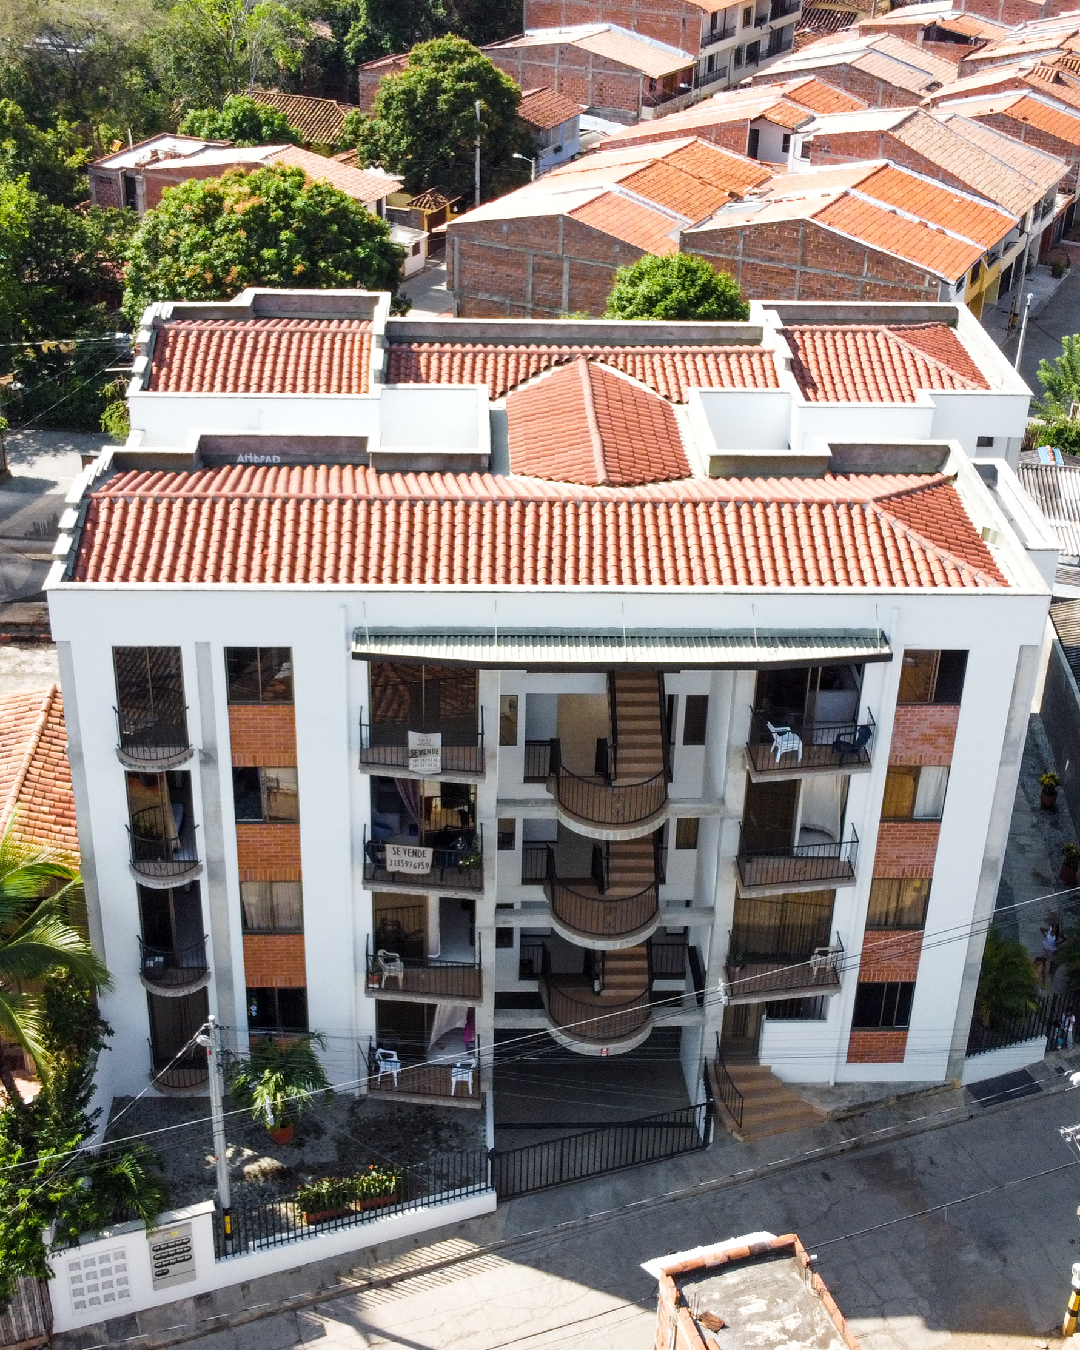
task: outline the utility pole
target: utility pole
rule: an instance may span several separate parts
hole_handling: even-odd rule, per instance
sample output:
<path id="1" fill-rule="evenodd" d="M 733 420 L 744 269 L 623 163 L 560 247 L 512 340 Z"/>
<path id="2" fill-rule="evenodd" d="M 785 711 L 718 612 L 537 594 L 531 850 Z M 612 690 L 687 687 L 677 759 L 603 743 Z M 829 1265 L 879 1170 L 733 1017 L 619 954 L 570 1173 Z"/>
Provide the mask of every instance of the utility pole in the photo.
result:
<path id="1" fill-rule="evenodd" d="M 1019 370 L 1023 351 L 1030 307 L 1033 299 L 1033 293 L 1028 292 L 1026 296 L 1016 357 L 1014 363 L 1014 369 Z"/>
<path id="2" fill-rule="evenodd" d="M 223 1098 L 224 1092 L 224 1077 L 220 1061 L 221 1029 L 215 1017 L 211 1014 L 204 1030 L 197 1035 L 197 1042 L 206 1048 L 208 1059 L 211 1117 L 219 1202 L 222 1210 L 223 1226 L 226 1248 L 230 1247 L 232 1236 L 231 1209 L 231 1195 L 226 1147 Z"/>
<path id="3" fill-rule="evenodd" d="M 479 207 L 481 203 L 481 114 L 482 106 L 480 100 L 476 100 L 474 105 L 477 124 L 477 129 L 475 145 L 474 184 L 474 207 Z"/>

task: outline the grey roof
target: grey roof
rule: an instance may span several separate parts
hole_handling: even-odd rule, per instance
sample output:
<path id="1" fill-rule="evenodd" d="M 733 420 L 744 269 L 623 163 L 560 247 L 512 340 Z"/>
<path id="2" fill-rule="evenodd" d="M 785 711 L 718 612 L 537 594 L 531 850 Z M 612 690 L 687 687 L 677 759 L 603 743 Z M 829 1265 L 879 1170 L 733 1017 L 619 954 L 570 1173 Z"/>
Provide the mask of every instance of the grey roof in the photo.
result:
<path id="1" fill-rule="evenodd" d="M 627 664 L 745 669 L 767 666 L 836 664 L 853 661 L 883 661 L 892 658 L 887 637 L 879 630 L 860 629 L 798 632 L 691 630 L 662 632 L 634 630 L 391 629 L 382 627 L 355 629 L 352 650 L 354 659 L 393 658 L 516 668 L 543 666 L 608 667 Z"/>
<path id="2" fill-rule="evenodd" d="M 1057 538 L 1062 555 L 1071 560 L 1080 560 L 1080 465 L 1068 462 L 1060 466 L 1026 462 L 1026 455 L 1019 467 L 1020 481 L 1037 505 Z"/>
<path id="3" fill-rule="evenodd" d="M 1050 616 L 1067 661 L 1076 679 L 1080 683 L 1080 600 L 1058 600 L 1052 602 L 1050 608 Z"/>

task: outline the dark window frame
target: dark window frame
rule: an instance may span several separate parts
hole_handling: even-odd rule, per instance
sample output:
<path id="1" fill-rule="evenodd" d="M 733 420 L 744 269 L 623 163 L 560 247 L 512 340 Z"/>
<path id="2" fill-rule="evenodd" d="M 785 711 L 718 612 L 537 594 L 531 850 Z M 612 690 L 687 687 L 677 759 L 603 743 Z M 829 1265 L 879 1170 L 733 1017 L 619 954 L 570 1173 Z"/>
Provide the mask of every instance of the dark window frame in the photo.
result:
<path id="1" fill-rule="evenodd" d="M 497 818 L 497 851 L 516 851 L 517 821 L 515 817 Z"/>
<path id="2" fill-rule="evenodd" d="M 687 851 L 696 850 L 699 845 L 699 835 L 700 819 L 695 817 L 677 817 L 675 824 L 675 837 L 674 846 L 677 851 Z"/>
<path id="3" fill-rule="evenodd" d="M 287 772 L 298 776 L 296 766 L 234 766 L 232 770 L 233 786 L 234 817 L 237 824 L 264 824 L 273 825 L 286 824 L 295 825 L 300 823 L 298 786 L 297 787 L 295 817 L 268 816 L 268 800 L 270 795 L 266 783 L 266 774 Z M 237 792 L 238 775 L 251 775 L 257 775 L 260 806 L 260 816 L 241 815 L 239 804 L 242 800 L 247 800 L 251 795 L 250 788 L 242 797 Z"/>
<path id="4" fill-rule="evenodd" d="M 851 1025 L 852 1030 L 907 1030 L 910 1025 L 910 1017 L 915 988 L 915 981 L 892 981 L 888 982 L 861 982 L 857 985 Z"/>
<path id="5" fill-rule="evenodd" d="M 704 746 L 707 740 L 709 704 L 709 695 L 686 694 L 684 700 L 682 746 Z"/>
<path id="6" fill-rule="evenodd" d="M 293 704 L 295 700 L 292 647 L 226 647 L 225 652 L 227 699 L 229 704 L 264 705 L 271 704 Z M 250 682 L 252 653 L 254 654 L 254 686 L 257 697 L 238 696 L 237 687 L 245 678 Z M 242 653 L 247 653 L 248 673 L 246 677 L 242 673 Z M 274 684 L 287 685 L 287 690 L 275 691 Z M 288 666 L 288 676 L 282 676 L 282 669 Z"/>
<path id="7" fill-rule="evenodd" d="M 307 991 L 306 985 L 279 988 L 247 987 L 245 994 L 245 1006 L 247 1013 L 249 1030 L 252 1034 L 282 1032 L 296 1034 L 307 1034 L 309 1030 Z M 256 1013 L 252 1012 L 252 1002 L 262 1005 Z M 261 1017 L 264 1010 L 273 1015 L 268 1018 Z"/>

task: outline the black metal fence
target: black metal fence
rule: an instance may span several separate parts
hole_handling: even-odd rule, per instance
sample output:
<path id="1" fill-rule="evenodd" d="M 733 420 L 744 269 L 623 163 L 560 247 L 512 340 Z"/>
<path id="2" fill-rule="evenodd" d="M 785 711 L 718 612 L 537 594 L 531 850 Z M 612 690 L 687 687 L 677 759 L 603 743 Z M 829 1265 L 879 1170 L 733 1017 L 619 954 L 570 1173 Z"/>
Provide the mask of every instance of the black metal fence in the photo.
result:
<path id="1" fill-rule="evenodd" d="M 149 946 L 139 939 L 141 958 L 140 968 L 145 981 L 163 988 L 177 988 L 196 983 L 208 973 L 205 936 L 182 948 L 162 949 Z"/>
<path id="2" fill-rule="evenodd" d="M 552 742 L 548 740 L 526 740 L 524 750 L 523 782 L 546 782 L 550 772 L 551 752 Z"/>
<path id="3" fill-rule="evenodd" d="M 702 1149 L 711 1142 L 712 1122 L 705 1101 L 671 1112 L 603 1126 L 583 1132 L 507 1150 L 495 1150 L 491 1156 L 492 1180 L 500 1201 L 570 1182 L 577 1181 Z"/>
<path id="4" fill-rule="evenodd" d="M 858 855 L 858 836 L 852 829 L 850 840 L 826 843 L 796 845 L 787 849 L 763 850 L 745 850 L 740 846 L 737 864 L 741 882 L 745 886 L 767 886 L 850 881 L 854 878 Z"/>
<path id="5" fill-rule="evenodd" d="M 567 813 L 582 821 L 605 826 L 633 826 L 651 819 L 662 811 L 667 801 L 667 775 L 662 771 L 641 782 L 619 784 L 601 779 L 583 777 L 566 768 L 561 761 L 560 741 L 551 741 L 550 772 L 554 779 L 555 794 L 559 803 Z"/>
<path id="6" fill-rule="evenodd" d="M 405 871 L 387 868 L 387 843 L 368 839 L 365 826 L 363 845 L 365 882 L 373 882 L 383 886 L 405 885 L 417 888 L 425 886 L 442 886 L 452 889 L 478 891 L 483 889 L 483 833 L 481 825 L 475 833 L 464 829 L 459 836 L 460 842 L 451 847 L 435 847 L 427 842 L 429 835 L 407 841 L 410 845 L 430 849 L 430 865 L 426 871 Z"/>
<path id="7" fill-rule="evenodd" d="M 482 979 L 480 937 L 477 933 L 476 960 L 472 962 L 444 961 L 438 958 L 404 956 L 393 950 L 381 948 L 373 952 L 369 943 L 366 954 L 367 989 L 369 993 L 397 992 L 409 995 L 482 999 Z"/>
<path id="8" fill-rule="evenodd" d="M 716 1036 L 716 1056 L 714 1062 L 714 1067 L 716 1086 L 722 1101 L 737 1128 L 742 1128 L 745 1098 L 731 1077 L 724 1060 L 719 1035 Z"/>
<path id="9" fill-rule="evenodd" d="M 118 745 L 125 758 L 151 770 L 162 765 L 184 757 L 191 752 L 187 723 L 187 709 L 181 700 L 166 700 L 151 708 L 114 708 L 117 725 Z"/>
<path id="10" fill-rule="evenodd" d="M 489 1159 L 483 1151 L 465 1151 L 437 1156 L 426 1165 L 395 1169 L 401 1174 L 398 1190 L 391 1196 L 356 1202 L 313 1214 L 304 1212 L 295 1199 L 237 1202 L 230 1211 L 232 1237 L 226 1237 L 221 1211 L 215 1215 L 215 1256 L 219 1258 L 290 1243 L 328 1231 L 357 1226 L 383 1216 L 399 1214 L 419 1207 L 459 1200 L 491 1189 Z"/>
<path id="11" fill-rule="evenodd" d="M 1048 1049 L 1066 1048 L 1065 1018 L 1068 1012 L 1075 1011 L 1076 995 L 1070 994 L 1042 997 L 1038 1007 L 1019 1017 L 1006 1017 L 993 1022 L 989 1027 L 984 1025 L 976 1012 L 971 1023 L 966 1053 L 969 1057 L 1029 1041 L 1045 1035 Z"/>
<path id="12" fill-rule="evenodd" d="M 408 739 L 409 729 L 405 723 L 389 722 L 377 722 L 373 724 L 361 722 L 360 767 L 365 768 L 410 770 Z M 429 727 L 425 730 L 442 732 L 439 772 L 483 776 L 485 767 L 483 710 L 481 707 L 478 725 L 471 736 L 463 736 L 459 730 L 442 727 Z M 458 740 L 465 743 L 450 743 Z"/>

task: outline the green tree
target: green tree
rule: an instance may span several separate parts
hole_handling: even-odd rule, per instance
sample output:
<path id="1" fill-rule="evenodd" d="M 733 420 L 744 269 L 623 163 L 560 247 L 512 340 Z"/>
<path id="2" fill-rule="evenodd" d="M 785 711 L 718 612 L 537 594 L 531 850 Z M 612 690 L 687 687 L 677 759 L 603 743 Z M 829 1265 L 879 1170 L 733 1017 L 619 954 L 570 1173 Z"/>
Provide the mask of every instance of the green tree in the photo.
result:
<path id="1" fill-rule="evenodd" d="M 987 932 L 975 1003 L 977 1012 L 985 1027 L 990 1027 L 1013 1017 L 1021 1017 L 1038 1006 L 1039 987 L 1032 960 L 1021 942 L 1005 938 L 999 929 L 992 927 Z"/>
<path id="2" fill-rule="evenodd" d="M 228 140 L 239 146 L 253 146 L 284 143 L 300 144 L 302 139 L 299 132 L 289 123 L 285 114 L 272 106 L 258 102 L 246 95 L 230 95 L 219 109 L 193 109 L 186 113 L 180 124 L 180 132 L 215 140 Z"/>
<path id="3" fill-rule="evenodd" d="M 1039 381 L 1043 388 L 1043 398 L 1033 401 L 1031 411 L 1037 417 L 1036 430 L 1039 444 L 1049 444 L 1071 454 L 1080 454 L 1080 422 L 1071 416 L 1073 406 L 1080 402 L 1080 335 L 1065 335 L 1062 340 L 1062 354 L 1053 361 L 1041 360 L 1038 371 Z"/>
<path id="4" fill-rule="evenodd" d="M 209 300 L 229 298 L 248 286 L 307 288 L 358 287 L 395 292 L 403 254 L 400 246 L 390 242 L 388 225 L 345 194 L 324 182 L 306 184 L 303 170 L 272 165 L 249 174 L 235 173 L 211 180 L 191 180 L 164 193 L 161 205 L 146 215 L 129 248 L 123 309 L 134 325 L 149 302 L 170 299 Z"/>
<path id="5" fill-rule="evenodd" d="M 634 263 L 618 269 L 608 299 L 605 317 L 619 319 L 693 321 L 746 320 L 750 307 L 741 297 L 737 284 L 727 273 L 716 272 L 706 260 L 690 254 L 674 254 L 663 256 L 646 254 Z"/>
<path id="6" fill-rule="evenodd" d="M 21 837 L 13 820 L 0 840 L 0 1037 L 19 1045 L 33 1058 L 39 1077 L 47 1084 L 55 1066 L 44 1024 L 42 998 L 33 988 L 50 975 L 62 972 L 92 990 L 108 987 L 109 979 L 107 968 L 72 921 L 81 911 L 83 899 L 81 876 L 75 863 L 56 850 L 44 848 Z M 0 1059 L 0 1077 L 11 1107 L 22 1103 L 9 1070 Z"/>
<path id="7" fill-rule="evenodd" d="M 475 47 L 457 37 L 443 37 L 412 48 L 406 69 L 381 81 L 370 119 L 361 127 L 359 148 L 366 161 L 403 176 L 407 190 L 416 193 L 430 186 L 446 187 L 453 194 L 468 196 L 472 192 L 475 142 L 478 128 L 474 104 L 481 102 L 480 129 L 483 196 L 497 195 L 510 179 L 522 179 L 511 158 L 529 136 L 515 121 L 520 92 L 516 84 Z"/>
<path id="8" fill-rule="evenodd" d="M 382 56 L 410 50 L 418 44 L 446 35 L 449 30 L 448 14 L 442 0 L 357 0 L 355 7 L 356 15 L 345 38 L 344 49 L 346 57 L 351 63 L 360 64 Z"/>
<path id="9" fill-rule="evenodd" d="M 72 205 L 85 199 L 87 192 L 87 179 L 82 167 L 88 156 L 87 152 L 71 148 L 70 131 L 66 137 L 54 131 L 43 131 L 29 121 L 20 107 L 10 99 L 0 99 L 0 177 L 12 180 L 25 176 L 30 189 L 56 204 Z"/>
<path id="10" fill-rule="evenodd" d="M 271 1129 L 282 1129 L 296 1124 L 312 1104 L 312 1094 L 324 1093 L 331 1086 L 313 1045 L 325 1046 L 324 1038 L 317 1034 L 290 1038 L 282 1044 L 266 1037 L 252 1048 L 249 1059 L 238 1067 L 231 1078 L 230 1093 L 239 1106 L 250 1111 L 253 1119 Z"/>

